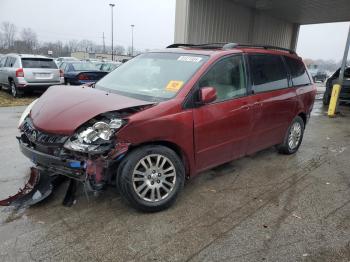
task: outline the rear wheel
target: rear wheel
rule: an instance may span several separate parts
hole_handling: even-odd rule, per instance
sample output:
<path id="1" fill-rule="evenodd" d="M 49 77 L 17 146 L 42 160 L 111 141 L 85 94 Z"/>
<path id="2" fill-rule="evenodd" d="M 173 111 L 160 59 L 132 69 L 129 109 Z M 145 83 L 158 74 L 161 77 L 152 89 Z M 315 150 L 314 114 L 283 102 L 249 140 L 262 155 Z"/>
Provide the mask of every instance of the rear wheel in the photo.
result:
<path id="1" fill-rule="evenodd" d="M 283 154 L 292 154 L 296 152 L 299 148 L 301 144 L 303 137 L 305 125 L 303 120 L 300 116 L 296 116 L 298 117 L 295 117 L 287 131 L 283 143 L 277 146 L 278 151 Z"/>
<path id="2" fill-rule="evenodd" d="M 10 81 L 10 91 L 13 97 L 15 98 L 19 98 L 21 95 L 19 92 L 17 87 L 14 81 Z"/>
<path id="3" fill-rule="evenodd" d="M 184 184 L 185 172 L 182 162 L 176 153 L 172 150 L 166 147 L 157 145 L 152 145 L 139 148 L 131 152 L 120 164 L 117 176 L 117 187 L 123 198 L 125 199 L 135 208 L 142 211 L 151 212 L 160 211 L 171 206 L 175 201 Z"/>

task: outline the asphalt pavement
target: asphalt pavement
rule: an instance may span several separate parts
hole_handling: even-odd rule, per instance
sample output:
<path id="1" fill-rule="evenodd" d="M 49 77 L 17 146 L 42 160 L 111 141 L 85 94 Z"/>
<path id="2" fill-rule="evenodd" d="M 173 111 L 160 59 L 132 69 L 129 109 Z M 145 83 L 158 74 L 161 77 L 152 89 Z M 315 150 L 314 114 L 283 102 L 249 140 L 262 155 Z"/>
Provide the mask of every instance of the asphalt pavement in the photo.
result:
<path id="1" fill-rule="evenodd" d="M 342 115 L 332 119 L 327 117 L 319 95 L 310 121 L 307 126 L 303 143 L 297 154 L 288 156 L 278 154 L 274 147 L 208 171 L 187 182 L 184 190 L 175 205 L 164 212 L 149 214 L 137 212 L 125 204 L 112 186 L 100 196 L 87 199 L 81 191 L 75 205 L 69 209 L 61 205 L 64 194 L 64 185 L 48 200 L 34 207 L 26 209 L 0 208 L 0 261 L 350 261 L 350 106 L 341 106 Z M 13 194 L 25 182 L 31 164 L 18 150 L 15 138 L 17 122 L 24 108 L 0 108 L 0 198 Z"/>

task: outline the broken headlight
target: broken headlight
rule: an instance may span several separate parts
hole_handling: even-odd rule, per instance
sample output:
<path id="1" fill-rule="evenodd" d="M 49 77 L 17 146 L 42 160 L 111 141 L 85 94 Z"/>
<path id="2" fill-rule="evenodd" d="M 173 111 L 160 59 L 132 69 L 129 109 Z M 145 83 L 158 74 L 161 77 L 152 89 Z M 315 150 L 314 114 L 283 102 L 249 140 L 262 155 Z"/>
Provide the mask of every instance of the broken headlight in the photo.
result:
<path id="1" fill-rule="evenodd" d="M 29 114 L 31 110 L 35 104 L 38 100 L 37 98 L 36 100 L 34 100 L 31 104 L 30 103 L 24 111 L 21 116 L 18 124 L 18 128 L 20 128 L 20 127 L 24 121 L 25 119 Z"/>
<path id="2" fill-rule="evenodd" d="M 88 127 L 78 132 L 69 139 L 66 142 L 64 146 L 65 148 L 70 150 L 83 152 L 100 151 L 101 147 L 108 145 L 111 141 L 111 138 L 117 130 L 121 128 L 126 122 L 125 120 L 116 118 L 118 119 L 112 119 L 108 122 L 103 121 L 99 121 Z"/>

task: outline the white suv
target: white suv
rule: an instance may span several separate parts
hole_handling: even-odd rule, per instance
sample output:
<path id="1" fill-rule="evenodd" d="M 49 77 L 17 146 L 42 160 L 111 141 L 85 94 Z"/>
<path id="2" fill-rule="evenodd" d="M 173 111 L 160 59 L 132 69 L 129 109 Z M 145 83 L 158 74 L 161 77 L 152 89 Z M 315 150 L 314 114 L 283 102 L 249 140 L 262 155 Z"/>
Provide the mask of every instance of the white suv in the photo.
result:
<path id="1" fill-rule="evenodd" d="M 0 88 L 9 90 L 14 97 L 18 97 L 22 95 L 26 92 L 31 92 L 36 90 L 45 91 L 49 86 L 62 84 L 64 81 L 63 73 L 57 66 L 53 59 L 44 56 L 36 55 L 14 54 L 8 54 L 0 58 Z"/>

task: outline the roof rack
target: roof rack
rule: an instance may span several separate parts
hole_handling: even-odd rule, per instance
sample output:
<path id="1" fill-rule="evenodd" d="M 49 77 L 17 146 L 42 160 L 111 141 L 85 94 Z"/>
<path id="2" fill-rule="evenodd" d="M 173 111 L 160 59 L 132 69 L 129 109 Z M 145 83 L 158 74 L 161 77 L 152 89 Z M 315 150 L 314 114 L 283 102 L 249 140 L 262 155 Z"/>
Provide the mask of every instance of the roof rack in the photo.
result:
<path id="1" fill-rule="evenodd" d="M 274 50 L 278 50 L 287 52 L 291 54 L 295 54 L 297 53 L 293 50 L 289 49 L 270 45 L 260 45 L 248 44 L 228 43 L 216 43 L 196 44 L 184 44 L 178 43 L 167 46 L 167 48 L 190 47 L 192 47 L 204 49 L 222 49 L 227 50 L 237 48 L 257 48 Z"/>
<path id="2" fill-rule="evenodd" d="M 238 45 L 235 43 L 214 43 L 196 44 L 189 44 L 175 43 L 177 44 L 173 44 L 166 47 L 168 48 L 172 48 L 185 47 L 194 47 L 204 49 L 231 49 Z"/>
<path id="3" fill-rule="evenodd" d="M 248 48 L 258 48 L 265 49 L 278 50 L 288 52 L 291 54 L 295 54 L 297 53 L 293 50 L 285 48 L 269 45 L 262 45 L 246 44 L 238 44 L 237 47 Z"/>

